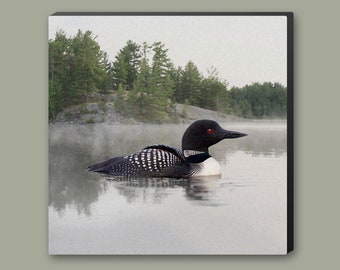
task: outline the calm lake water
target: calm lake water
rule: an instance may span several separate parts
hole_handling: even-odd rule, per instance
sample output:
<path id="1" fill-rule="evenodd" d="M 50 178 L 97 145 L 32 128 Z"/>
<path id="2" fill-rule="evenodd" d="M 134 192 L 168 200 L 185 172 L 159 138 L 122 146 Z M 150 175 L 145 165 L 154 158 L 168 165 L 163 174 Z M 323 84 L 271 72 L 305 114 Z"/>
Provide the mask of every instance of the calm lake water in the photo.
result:
<path id="1" fill-rule="evenodd" d="M 49 126 L 49 254 L 286 254 L 287 178 L 287 152 L 286 121 L 254 121 L 245 122 L 220 123 L 223 128 L 248 133 L 247 137 L 231 140 L 224 140 L 210 148 L 210 154 L 218 160 L 222 168 L 222 176 L 218 177 L 187 180 L 183 179 L 157 179 L 121 181 L 106 178 L 98 174 L 87 172 L 86 167 L 90 164 L 110 157 L 130 154 L 148 145 L 161 143 L 180 147 L 182 135 L 188 125 L 115 125 L 102 124 L 73 126 Z"/>

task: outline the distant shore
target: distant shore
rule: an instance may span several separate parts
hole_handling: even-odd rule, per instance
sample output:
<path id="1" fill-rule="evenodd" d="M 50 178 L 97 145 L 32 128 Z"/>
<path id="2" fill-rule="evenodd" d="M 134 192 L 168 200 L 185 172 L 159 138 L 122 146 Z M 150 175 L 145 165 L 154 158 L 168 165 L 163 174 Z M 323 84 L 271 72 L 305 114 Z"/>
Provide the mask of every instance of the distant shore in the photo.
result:
<path id="1" fill-rule="evenodd" d="M 113 102 L 109 101 L 110 102 L 97 102 L 87 103 L 65 109 L 57 115 L 57 117 L 49 124 L 56 125 L 66 125 L 73 124 L 75 125 L 101 123 L 124 124 L 141 124 L 144 123 L 135 119 L 126 117 L 115 111 Z M 176 118 L 164 122 L 167 123 L 188 123 L 198 119 L 213 119 L 217 121 L 229 121 L 227 122 L 242 121 L 246 120 L 239 117 L 226 114 L 190 105 L 177 104 L 175 105 L 176 111 Z"/>

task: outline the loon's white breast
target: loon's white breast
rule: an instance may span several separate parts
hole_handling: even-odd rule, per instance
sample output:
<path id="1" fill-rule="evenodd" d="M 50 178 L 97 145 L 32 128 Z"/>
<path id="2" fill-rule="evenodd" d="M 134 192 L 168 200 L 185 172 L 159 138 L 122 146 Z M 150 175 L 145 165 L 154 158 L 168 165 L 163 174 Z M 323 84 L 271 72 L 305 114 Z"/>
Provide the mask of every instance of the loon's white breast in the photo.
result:
<path id="1" fill-rule="evenodd" d="M 200 164 L 199 162 L 200 170 L 194 175 L 197 176 L 208 176 L 221 175 L 221 169 L 220 164 L 212 157 L 210 157 Z"/>

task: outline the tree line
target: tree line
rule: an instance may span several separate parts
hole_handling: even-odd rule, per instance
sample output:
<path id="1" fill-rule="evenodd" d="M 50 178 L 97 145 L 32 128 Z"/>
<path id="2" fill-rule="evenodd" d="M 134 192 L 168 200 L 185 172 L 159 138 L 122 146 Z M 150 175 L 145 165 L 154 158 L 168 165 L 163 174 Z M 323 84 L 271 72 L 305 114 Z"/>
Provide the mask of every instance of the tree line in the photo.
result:
<path id="1" fill-rule="evenodd" d="M 266 82 L 262 84 L 256 83 L 239 88 L 235 87 L 228 89 L 228 83 L 220 78 L 217 70 L 212 66 L 204 77 L 192 60 L 183 67 L 175 67 L 168 55 L 168 50 L 162 42 L 146 43 L 138 44 L 130 40 L 126 44 L 117 54 L 114 61 L 109 61 L 107 53 L 102 51 L 91 30 L 84 33 L 79 30 L 74 37 L 67 37 L 63 31 L 58 31 L 54 39 L 49 40 L 49 118 L 53 120 L 59 112 L 68 107 L 86 102 L 93 93 L 117 95 L 114 103 L 116 111 L 126 116 L 145 121 L 162 122 L 166 117 L 176 116 L 175 103 L 182 103 L 248 118 L 279 117 L 285 117 L 287 92 L 285 87 L 278 83 Z"/>

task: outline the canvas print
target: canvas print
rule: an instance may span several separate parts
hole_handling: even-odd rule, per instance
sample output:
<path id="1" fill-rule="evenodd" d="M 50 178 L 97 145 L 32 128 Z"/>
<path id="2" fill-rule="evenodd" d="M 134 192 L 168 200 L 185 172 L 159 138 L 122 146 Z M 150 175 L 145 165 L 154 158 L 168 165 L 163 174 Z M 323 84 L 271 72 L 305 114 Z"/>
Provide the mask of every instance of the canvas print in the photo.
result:
<path id="1" fill-rule="evenodd" d="M 284 255 L 293 249 L 293 140 L 292 136 L 293 106 L 293 43 L 292 39 L 293 13 L 56 13 L 49 17 L 48 49 L 49 189 L 48 215 L 49 255 L 95 255 L 99 254 L 122 255 Z"/>

